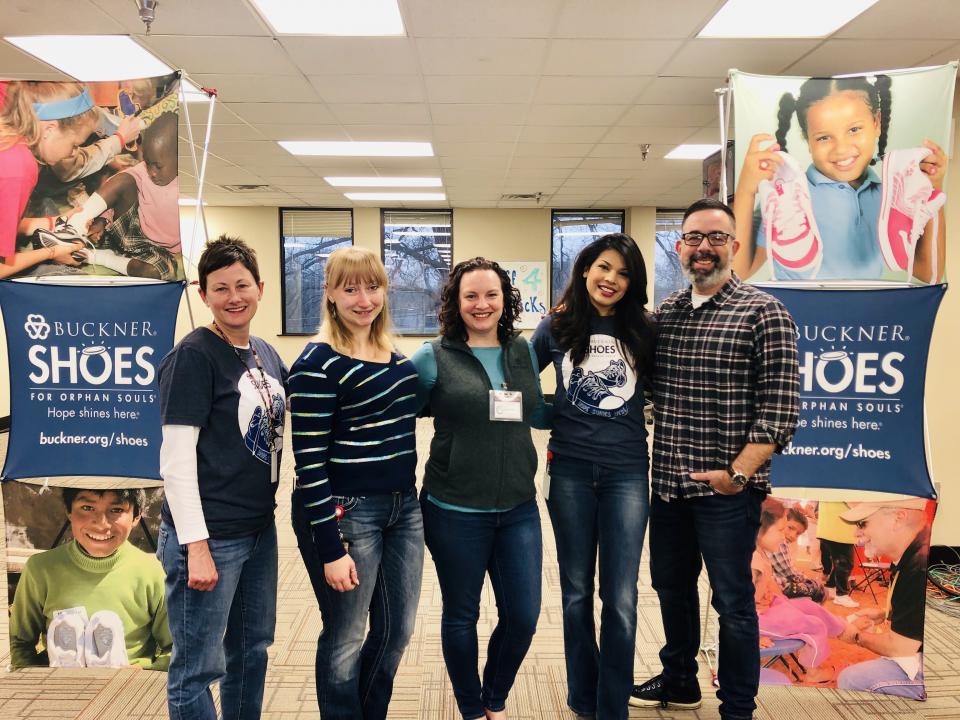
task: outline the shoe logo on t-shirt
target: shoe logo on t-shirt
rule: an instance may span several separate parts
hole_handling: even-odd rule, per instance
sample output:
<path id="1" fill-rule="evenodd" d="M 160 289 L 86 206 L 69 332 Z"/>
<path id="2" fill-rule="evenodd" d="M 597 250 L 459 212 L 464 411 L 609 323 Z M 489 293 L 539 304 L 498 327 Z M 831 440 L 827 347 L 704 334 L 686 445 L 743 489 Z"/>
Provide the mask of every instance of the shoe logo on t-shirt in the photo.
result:
<path id="1" fill-rule="evenodd" d="M 568 354 L 564 359 L 562 366 L 568 402 L 585 414 L 603 417 L 617 417 L 629 413 L 628 403 L 636 388 L 636 375 L 623 356 L 620 345 L 607 335 L 592 335 L 589 345 L 589 353 L 580 366 L 573 367 Z"/>
<path id="2" fill-rule="evenodd" d="M 244 373 L 239 379 L 238 388 L 240 395 L 238 406 L 238 419 L 240 431 L 243 433 L 245 446 L 249 449 L 252 455 L 262 462 L 269 465 L 271 453 L 271 433 L 269 419 L 264 408 L 262 396 L 252 384 L 248 374 Z M 280 450 L 282 443 L 282 427 L 284 419 L 285 402 L 283 393 L 275 389 L 282 387 L 279 381 L 267 374 L 267 380 L 273 393 L 271 397 L 271 409 L 274 419 L 274 424 L 281 433 L 280 437 L 273 441 L 275 450 Z"/>

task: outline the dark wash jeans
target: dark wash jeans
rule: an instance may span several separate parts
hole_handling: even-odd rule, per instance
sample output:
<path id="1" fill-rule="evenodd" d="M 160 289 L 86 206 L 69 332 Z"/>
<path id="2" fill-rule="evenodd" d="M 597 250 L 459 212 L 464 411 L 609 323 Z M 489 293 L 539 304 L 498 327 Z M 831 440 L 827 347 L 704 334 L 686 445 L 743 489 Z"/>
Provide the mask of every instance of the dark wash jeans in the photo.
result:
<path id="1" fill-rule="evenodd" d="M 173 648 L 167 679 L 168 714 L 172 720 L 216 720 L 217 714 L 209 685 L 219 681 L 222 717 L 234 720 L 256 720 L 260 718 L 267 662 L 267 648 L 273 643 L 276 613 L 278 566 L 277 530 L 272 520 L 268 527 L 254 534 L 236 538 L 208 538 L 208 544 L 219 578 L 212 592 L 188 589 L 187 547 L 179 543 L 175 527 L 161 521 L 158 539 L 157 555 L 166 573 L 165 590 Z"/>
<path id="2" fill-rule="evenodd" d="M 700 608 L 696 581 L 705 563 L 713 593 L 712 604 L 719 617 L 719 680 L 720 717 L 729 720 L 746 720 L 752 717 L 759 680 L 759 632 L 751 568 L 751 557 L 755 547 L 764 493 L 749 487 L 736 495 L 719 495 L 664 501 L 654 492 L 650 512 L 650 550 L 652 583 L 659 597 L 666 642 L 660 653 L 666 683 L 679 688 L 697 684 L 697 655 L 700 645 Z"/>
<path id="3" fill-rule="evenodd" d="M 536 501 L 530 500 L 511 510 L 503 512 L 475 513 L 444 509 L 429 501 L 425 492 L 421 495 L 426 542 L 435 564 L 442 595 L 441 639 L 444 659 L 461 715 L 467 720 L 485 717 L 485 709 L 501 711 L 534 635 L 541 605 L 542 542 L 540 519 Z M 498 611 L 498 623 L 490 637 L 482 685 L 477 671 L 479 654 L 477 630 L 484 579 L 488 573 L 491 580 Z"/>
<path id="4" fill-rule="evenodd" d="M 316 653 L 316 689 L 320 715 L 325 720 L 381 720 L 386 717 L 397 669 L 414 629 L 420 594 L 424 551 L 422 518 L 415 488 L 405 492 L 335 499 L 347 511 L 339 521 L 342 535 L 349 544 L 349 553 L 356 565 L 360 585 L 349 592 L 337 592 L 326 584 L 323 566 L 316 549 L 297 489 L 292 498 L 292 520 L 300 551 L 320 607 L 322 626 Z M 365 635 L 368 617 L 370 629 Z"/>
<path id="5" fill-rule="evenodd" d="M 547 502 L 556 541 L 562 595 L 564 642 L 568 689 L 567 704 L 576 714 L 596 714 L 597 720 L 626 720 L 633 677 L 637 616 L 637 580 L 649 505 L 649 485 L 646 472 L 632 473 L 610 469 L 591 462 L 554 454 L 551 464 L 551 483 Z M 599 647 L 594 622 L 594 582 L 599 556 L 599 593 L 602 604 Z"/>

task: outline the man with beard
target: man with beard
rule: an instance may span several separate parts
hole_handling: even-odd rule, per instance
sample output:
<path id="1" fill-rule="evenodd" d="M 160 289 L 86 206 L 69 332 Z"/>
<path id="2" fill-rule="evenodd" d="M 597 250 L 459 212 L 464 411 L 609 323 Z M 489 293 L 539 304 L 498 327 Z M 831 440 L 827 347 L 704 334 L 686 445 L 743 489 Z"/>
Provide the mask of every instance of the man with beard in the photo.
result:
<path id="1" fill-rule="evenodd" d="M 720 717 L 726 720 L 751 719 L 759 680 L 759 633 L 751 569 L 762 503 L 769 490 L 770 458 L 790 441 L 799 415 L 799 374 L 795 322 L 776 298 L 742 282 L 731 270 L 731 258 L 737 250 L 734 215 L 727 206 L 710 198 L 696 201 L 685 211 L 677 252 L 693 287 L 668 296 L 656 313 L 658 332 L 654 380 L 655 428 L 652 473 L 653 491 L 649 518 L 652 581 L 659 597 L 666 642 L 660 653 L 663 673 L 633 689 L 630 705 L 696 709 L 701 703 L 696 657 L 701 643 L 697 580 L 705 562 L 713 590 L 713 605 L 719 615 L 719 681 Z"/>
<path id="2" fill-rule="evenodd" d="M 840 519 L 856 525 L 857 540 L 861 542 L 868 557 L 883 555 L 891 558 L 891 579 L 884 608 L 862 608 L 847 618 L 850 622 L 840 639 L 863 647 L 879 655 L 878 659 L 850 665 L 838 675 L 837 684 L 839 688 L 884 693 L 919 700 L 925 699 L 922 654 L 927 560 L 930 541 L 929 521 L 925 512 L 927 501 L 921 498 L 904 498 L 890 501 L 857 503 L 840 515 Z"/>

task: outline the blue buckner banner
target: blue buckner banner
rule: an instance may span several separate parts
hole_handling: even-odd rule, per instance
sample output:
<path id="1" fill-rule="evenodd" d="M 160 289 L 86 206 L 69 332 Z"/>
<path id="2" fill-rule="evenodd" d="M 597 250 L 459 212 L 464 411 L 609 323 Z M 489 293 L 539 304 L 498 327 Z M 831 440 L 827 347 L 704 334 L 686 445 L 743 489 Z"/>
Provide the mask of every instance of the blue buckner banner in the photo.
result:
<path id="1" fill-rule="evenodd" d="M 927 356 L 935 317 L 946 287 L 942 285 L 877 290 L 832 290 L 796 289 L 768 286 L 763 288 L 783 301 L 797 323 L 801 384 L 801 407 L 799 424 L 793 440 L 774 461 L 774 484 L 779 487 L 840 488 L 907 494 L 930 498 L 935 496 L 926 461 L 923 401 Z"/>
<path id="2" fill-rule="evenodd" d="M 95 287 L 0 281 L 0 302 L 6 331 L 10 387 L 11 426 L 3 479 L 74 475 L 159 478 L 159 453 L 161 432 L 157 369 L 160 361 L 172 347 L 178 306 L 183 288 L 182 283 Z"/>

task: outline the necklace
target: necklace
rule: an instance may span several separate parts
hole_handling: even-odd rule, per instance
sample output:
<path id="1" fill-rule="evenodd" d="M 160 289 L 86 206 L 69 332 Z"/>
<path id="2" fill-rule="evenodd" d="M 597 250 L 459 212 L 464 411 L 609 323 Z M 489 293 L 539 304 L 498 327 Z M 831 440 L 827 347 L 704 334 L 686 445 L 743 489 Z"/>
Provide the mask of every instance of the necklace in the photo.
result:
<path id="1" fill-rule="evenodd" d="M 262 384 L 257 383 L 249 367 L 242 357 L 238 348 L 229 341 L 225 333 L 214 320 L 213 325 L 217 333 L 221 338 L 233 351 L 238 360 L 244 367 L 246 373 L 252 384 L 256 389 L 263 403 L 269 431 L 268 438 L 271 455 L 276 451 L 276 441 L 281 437 L 278 429 L 279 423 L 272 412 L 271 389 L 260 358 L 251 339 L 250 344 L 250 349 L 261 378 Z"/>

